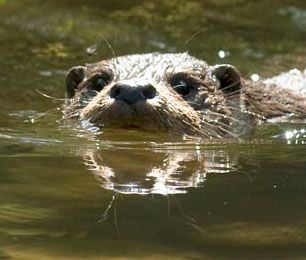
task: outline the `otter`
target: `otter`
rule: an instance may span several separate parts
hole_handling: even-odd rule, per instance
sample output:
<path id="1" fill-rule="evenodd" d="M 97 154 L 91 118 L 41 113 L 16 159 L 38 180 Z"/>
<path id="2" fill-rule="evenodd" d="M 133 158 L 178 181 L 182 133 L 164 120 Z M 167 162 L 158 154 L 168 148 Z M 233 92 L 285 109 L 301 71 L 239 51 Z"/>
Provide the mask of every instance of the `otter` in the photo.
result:
<path id="1" fill-rule="evenodd" d="M 293 115 L 300 117 L 306 116 L 306 97 L 293 90 L 276 84 L 276 80 L 270 80 L 253 82 L 242 78 L 236 68 L 230 64 L 210 65 L 186 53 L 165 54 L 155 53 L 138 54 L 116 57 L 91 64 L 71 68 L 67 74 L 66 81 L 67 104 L 64 111 L 64 118 L 87 120 L 98 127 L 113 128 L 137 127 L 145 129 L 212 138 L 238 137 L 246 133 L 256 125 L 273 118 L 282 118 Z"/>

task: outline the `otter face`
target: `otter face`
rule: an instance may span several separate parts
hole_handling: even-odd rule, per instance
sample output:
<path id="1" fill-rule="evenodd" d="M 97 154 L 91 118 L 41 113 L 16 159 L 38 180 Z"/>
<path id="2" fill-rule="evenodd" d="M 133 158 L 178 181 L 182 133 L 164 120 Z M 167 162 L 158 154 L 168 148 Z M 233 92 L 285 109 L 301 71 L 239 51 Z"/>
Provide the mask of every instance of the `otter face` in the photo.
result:
<path id="1" fill-rule="evenodd" d="M 175 132 L 181 134 L 203 135 L 207 137 L 221 137 L 227 133 L 234 134 L 233 126 L 236 121 L 234 118 L 241 104 L 240 85 L 240 76 L 231 65 L 222 65 L 211 67 L 205 63 L 186 54 L 152 54 L 134 55 L 119 57 L 84 66 L 73 67 L 69 72 L 66 79 L 68 103 L 65 112 L 67 118 L 78 118 L 87 120 L 100 127 L 138 127 L 144 129 Z"/>

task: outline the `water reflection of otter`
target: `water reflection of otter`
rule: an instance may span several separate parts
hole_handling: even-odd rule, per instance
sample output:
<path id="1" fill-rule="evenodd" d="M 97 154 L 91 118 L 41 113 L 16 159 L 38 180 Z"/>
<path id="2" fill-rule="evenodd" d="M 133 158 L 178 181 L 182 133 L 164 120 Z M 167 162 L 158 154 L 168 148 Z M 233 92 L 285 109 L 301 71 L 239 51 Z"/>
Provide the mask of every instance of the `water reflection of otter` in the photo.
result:
<path id="1" fill-rule="evenodd" d="M 306 90 L 306 74 L 302 72 L 298 75 L 288 74 L 266 81 L 254 82 L 242 79 L 235 67 L 228 65 L 222 65 L 210 66 L 205 62 L 185 54 L 164 54 L 152 53 L 150 54 L 122 56 L 92 64 L 72 68 L 67 75 L 67 96 L 69 100 L 68 105 L 65 110 L 65 116 L 70 119 L 75 118 L 88 120 L 92 123 L 100 127 L 120 128 L 133 127 L 158 131 L 164 131 L 182 134 L 197 135 L 210 138 L 236 137 L 245 133 L 258 123 L 274 118 L 284 117 L 289 115 L 306 116 L 306 97 L 293 90 Z"/>
<path id="2" fill-rule="evenodd" d="M 233 164 L 229 162 L 229 157 L 225 152 L 213 150 L 209 151 L 181 151 L 170 150 L 165 152 L 153 151 L 133 150 L 90 150 L 85 153 L 83 157 L 90 170 L 92 171 L 103 188 L 121 193 L 151 194 L 165 194 L 186 193 L 188 188 L 197 187 L 202 186 L 207 176 L 207 173 L 226 173 L 233 169 Z"/>

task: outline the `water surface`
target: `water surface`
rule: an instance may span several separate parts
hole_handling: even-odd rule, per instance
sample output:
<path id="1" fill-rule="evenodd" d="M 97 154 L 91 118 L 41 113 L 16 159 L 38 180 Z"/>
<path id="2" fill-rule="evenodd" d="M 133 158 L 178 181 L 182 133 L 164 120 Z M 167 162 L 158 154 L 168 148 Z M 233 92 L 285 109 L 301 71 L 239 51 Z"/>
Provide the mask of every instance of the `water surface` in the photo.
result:
<path id="1" fill-rule="evenodd" d="M 112 258 L 171 259 L 276 258 L 306 258 L 306 189 L 305 124 L 273 125 L 259 128 L 253 137 L 240 141 L 213 141 L 174 138 L 166 135 L 133 130 L 97 131 L 85 125 L 68 126 L 61 120 L 64 94 L 64 74 L 72 66 L 124 54 L 151 52 L 178 52 L 185 51 L 210 63 L 231 63 L 237 66 L 245 78 L 257 73 L 260 77 L 268 77 L 292 68 L 304 69 L 306 65 L 305 33 L 306 29 L 306 3 L 300 0 L 270 1 L 225 0 L 157 1 L 94 1 L 73 0 L 57 1 L 1 0 L 0 5 L 0 69 L 0 254 L 0 258 L 35 259 Z"/>

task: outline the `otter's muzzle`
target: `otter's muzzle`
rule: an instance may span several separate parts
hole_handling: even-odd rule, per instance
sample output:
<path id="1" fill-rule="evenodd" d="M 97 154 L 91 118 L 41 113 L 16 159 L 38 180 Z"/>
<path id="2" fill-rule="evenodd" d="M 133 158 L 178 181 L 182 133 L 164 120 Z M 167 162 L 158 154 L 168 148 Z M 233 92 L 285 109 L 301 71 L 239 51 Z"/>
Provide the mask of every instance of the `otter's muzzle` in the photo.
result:
<path id="1" fill-rule="evenodd" d="M 138 85 L 132 85 L 124 83 L 116 83 L 111 89 L 109 94 L 112 99 L 123 101 L 131 105 L 138 102 L 139 101 L 144 101 L 148 99 L 153 99 L 157 94 L 156 88 L 151 85 L 152 84 Z"/>

